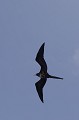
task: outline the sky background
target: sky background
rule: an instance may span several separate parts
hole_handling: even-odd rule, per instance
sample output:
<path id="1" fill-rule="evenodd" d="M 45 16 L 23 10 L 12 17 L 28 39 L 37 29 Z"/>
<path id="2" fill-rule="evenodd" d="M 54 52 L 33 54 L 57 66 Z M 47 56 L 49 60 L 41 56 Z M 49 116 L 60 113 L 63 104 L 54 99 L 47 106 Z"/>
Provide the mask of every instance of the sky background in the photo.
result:
<path id="1" fill-rule="evenodd" d="M 0 0 L 0 120 L 79 120 L 79 1 L 77 0 Z M 39 80 L 38 76 L 34 76 L 35 73 L 39 72 L 40 66 L 36 63 L 35 58 L 38 50 L 44 41 L 45 43 L 45 59 L 48 65 L 48 72 L 53 75 L 59 76 L 64 78 L 64 81 L 60 80 L 48 79 L 48 80 L 44 88 L 44 105 L 40 100 L 37 94 L 35 87 L 35 82 Z"/>

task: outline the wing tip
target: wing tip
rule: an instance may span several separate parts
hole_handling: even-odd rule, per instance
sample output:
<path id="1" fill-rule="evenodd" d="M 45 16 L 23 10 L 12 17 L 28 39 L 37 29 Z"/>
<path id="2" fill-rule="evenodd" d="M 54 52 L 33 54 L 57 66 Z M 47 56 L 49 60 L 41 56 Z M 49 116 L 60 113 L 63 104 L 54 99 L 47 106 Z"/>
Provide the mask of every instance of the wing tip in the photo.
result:
<path id="1" fill-rule="evenodd" d="M 44 103 L 44 101 L 41 102 Z"/>
<path id="2" fill-rule="evenodd" d="M 45 45 L 45 42 L 42 44 Z"/>

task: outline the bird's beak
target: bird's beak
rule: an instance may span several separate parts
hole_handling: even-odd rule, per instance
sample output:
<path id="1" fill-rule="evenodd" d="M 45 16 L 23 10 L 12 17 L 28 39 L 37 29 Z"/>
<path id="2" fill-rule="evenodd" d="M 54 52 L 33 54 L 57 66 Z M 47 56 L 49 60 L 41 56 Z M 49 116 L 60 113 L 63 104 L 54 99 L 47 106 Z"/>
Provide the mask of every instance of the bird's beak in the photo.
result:
<path id="1" fill-rule="evenodd" d="M 36 76 L 36 74 L 32 75 L 35 76 Z"/>

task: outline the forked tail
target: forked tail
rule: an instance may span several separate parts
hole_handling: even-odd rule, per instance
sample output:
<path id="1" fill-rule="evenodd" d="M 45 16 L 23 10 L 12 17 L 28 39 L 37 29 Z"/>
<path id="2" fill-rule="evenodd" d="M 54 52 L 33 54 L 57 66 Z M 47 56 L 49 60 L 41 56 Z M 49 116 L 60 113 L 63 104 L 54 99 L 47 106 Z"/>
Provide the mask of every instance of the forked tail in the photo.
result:
<path id="1" fill-rule="evenodd" d="M 48 78 L 60 79 L 63 80 L 63 78 L 50 75 L 48 75 Z"/>

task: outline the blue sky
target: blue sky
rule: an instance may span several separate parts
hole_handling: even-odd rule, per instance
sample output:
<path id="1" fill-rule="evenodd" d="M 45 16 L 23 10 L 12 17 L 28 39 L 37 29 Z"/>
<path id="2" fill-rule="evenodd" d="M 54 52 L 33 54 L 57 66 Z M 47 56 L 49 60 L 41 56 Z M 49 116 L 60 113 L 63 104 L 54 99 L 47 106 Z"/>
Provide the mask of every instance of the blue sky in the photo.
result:
<path id="1" fill-rule="evenodd" d="M 0 120 L 31 120 L 29 119 L 36 120 L 74 120 L 79 120 L 79 1 L 77 0 L 39 0 L 41 1 L 35 0 L 0 0 Z M 35 82 L 39 80 L 39 78 L 33 75 L 39 71 L 40 67 L 35 61 L 35 57 L 37 52 L 39 48 L 45 41 L 45 58 L 48 65 L 48 71 L 50 74 L 59 76 L 64 78 L 64 81 L 58 80 L 48 79 L 48 80 L 44 88 L 44 105 L 40 101 L 35 88 Z"/>

